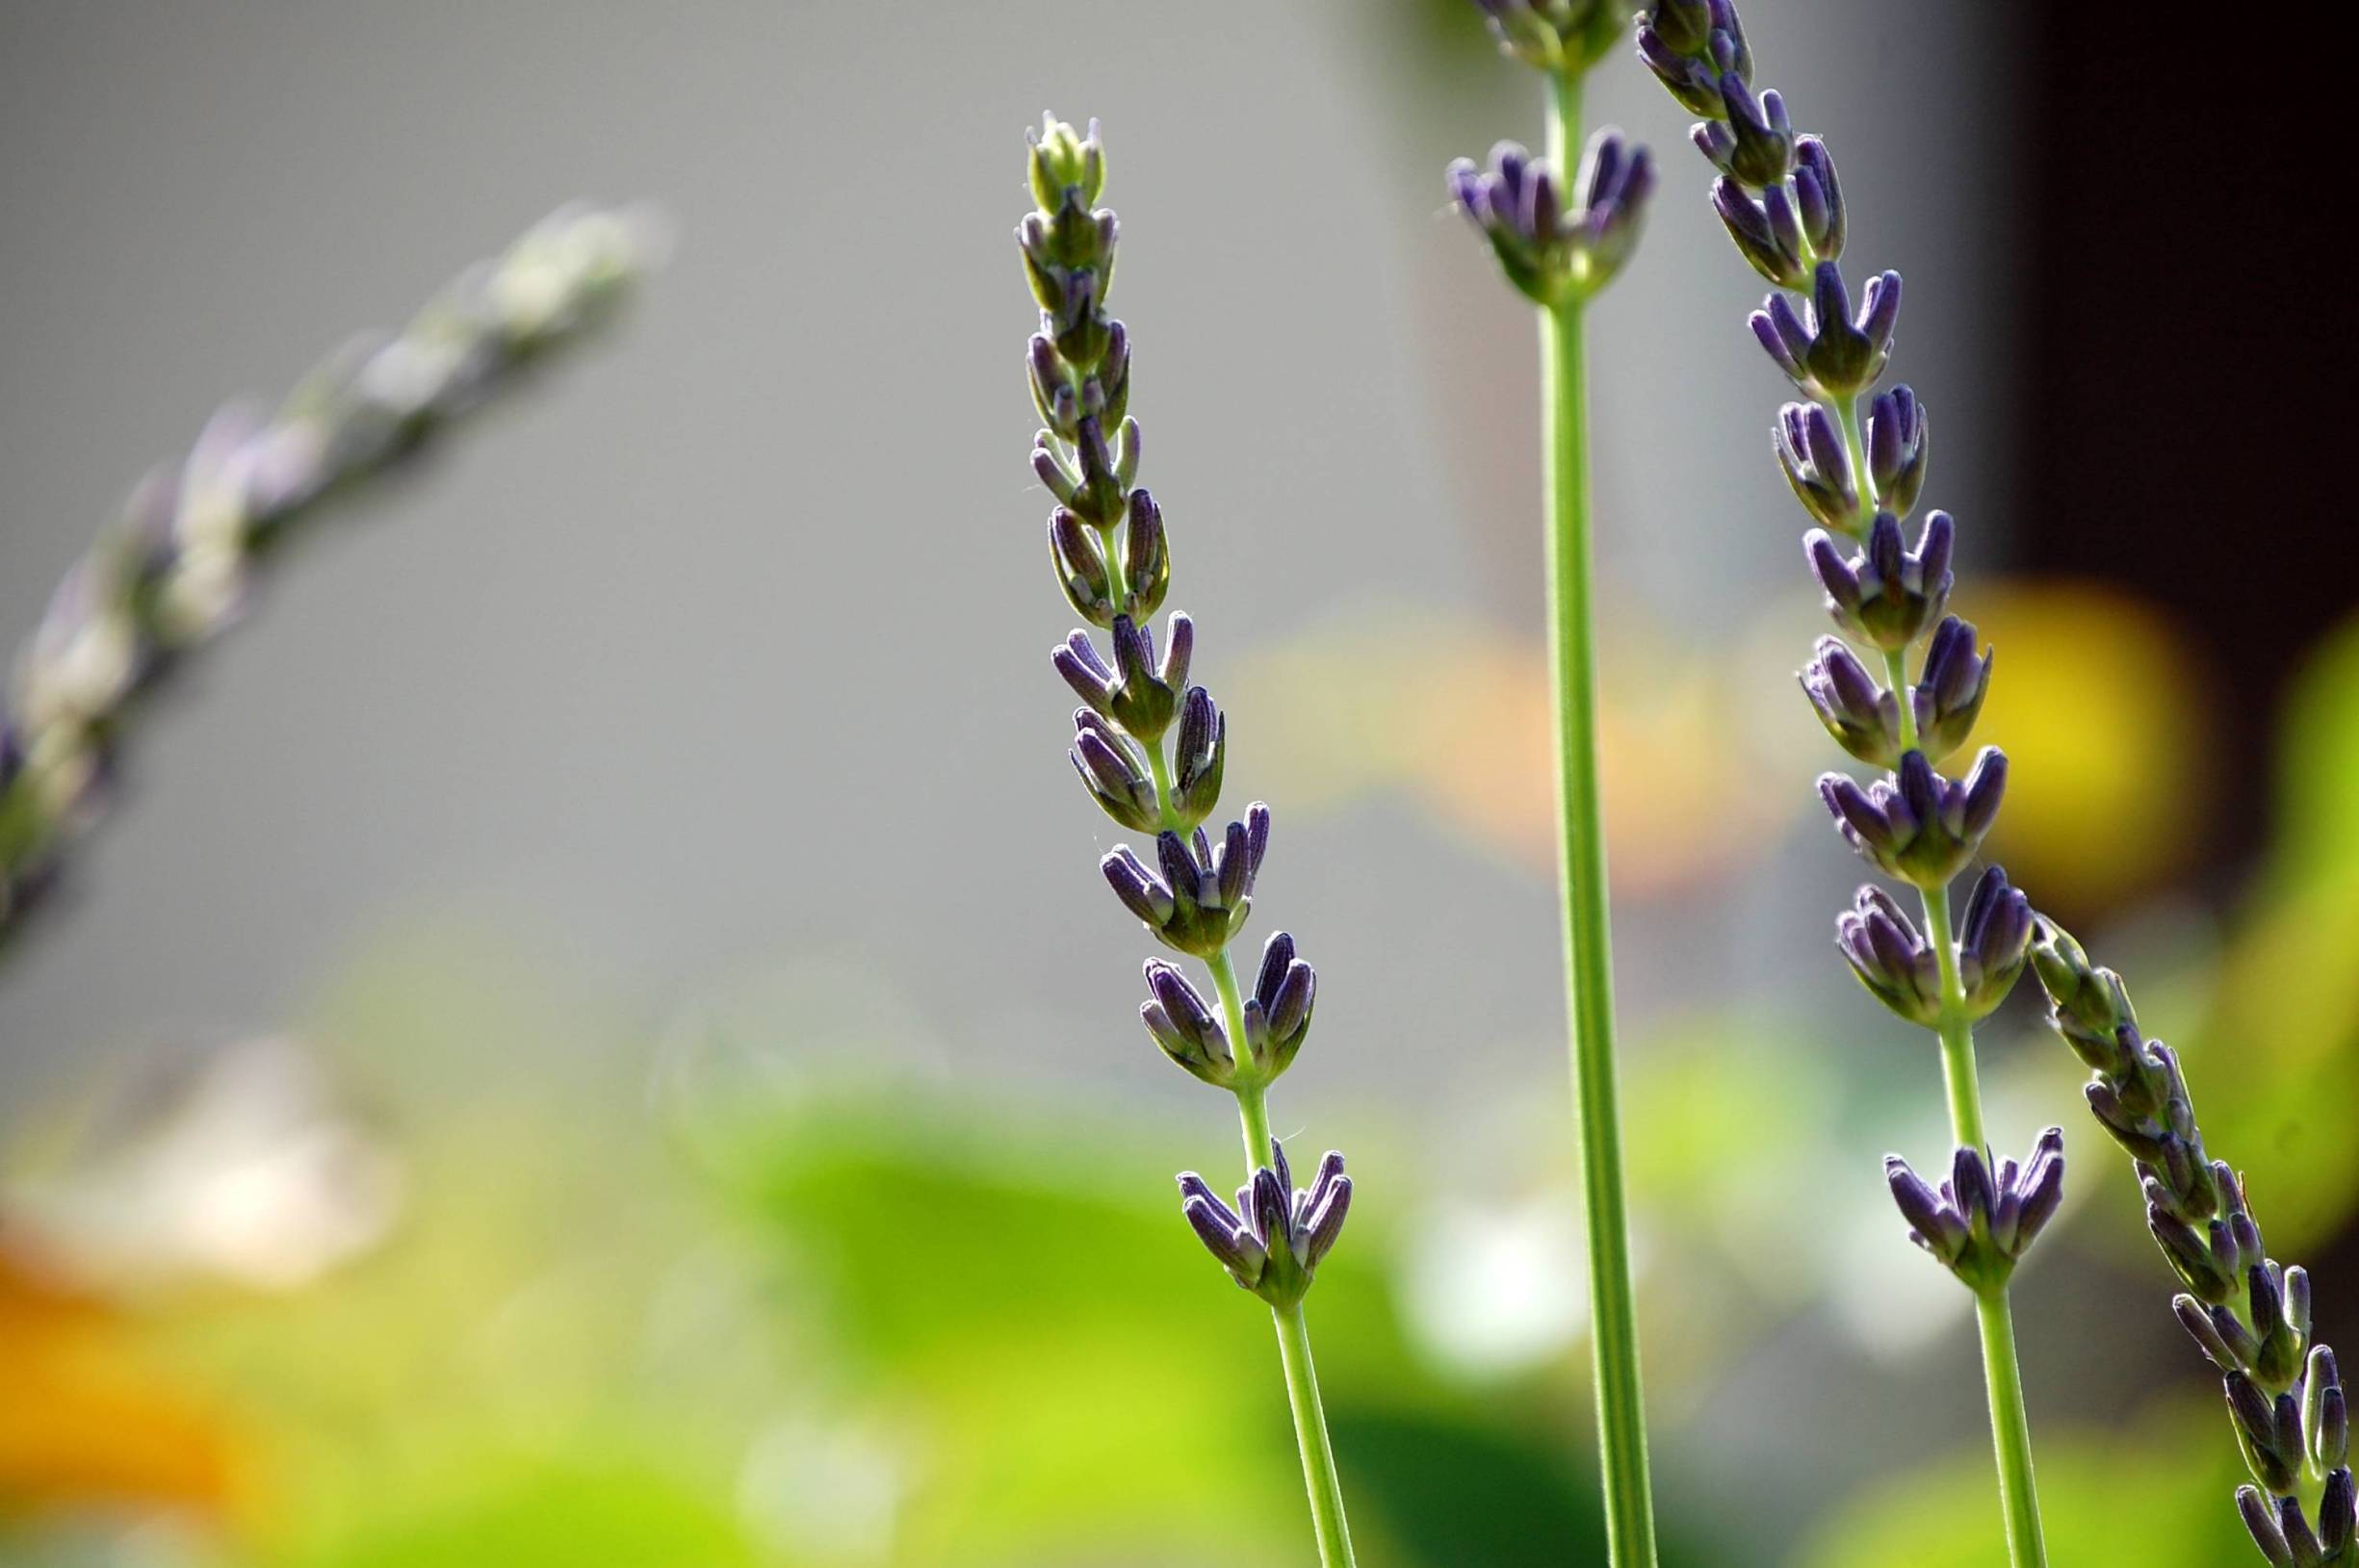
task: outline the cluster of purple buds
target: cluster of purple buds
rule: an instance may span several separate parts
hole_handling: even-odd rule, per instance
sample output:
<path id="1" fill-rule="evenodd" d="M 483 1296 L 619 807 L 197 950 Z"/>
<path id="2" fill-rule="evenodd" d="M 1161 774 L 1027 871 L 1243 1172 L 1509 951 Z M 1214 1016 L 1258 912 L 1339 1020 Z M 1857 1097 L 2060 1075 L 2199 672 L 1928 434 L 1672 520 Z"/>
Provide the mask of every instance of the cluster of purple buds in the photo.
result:
<path id="1" fill-rule="evenodd" d="M 1604 56 L 1621 31 L 1625 14 L 1617 0 L 1475 0 L 1503 54 L 1553 74 L 1580 74 Z"/>
<path id="2" fill-rule="evenodd" d="M 1177 1177 L 1182 1196 L 1182 1212 L 1190 1226 L 1237 1285 L 1282 1310 L 1296 1306 L 1312 1284 L 1316 1269 L 1339 1236 L 1350 1207 L 1352 1185 L 1339 1151 L 1325 1154 L 1310 1188 L 1296 1191 L 1281 1144 L 1271 1140 L 1271 1164 L 1257 1168 L 1249 1183 L 1238 1190 L 1233 1210 L 1193 1170 Z"/>
<path id="3" fill-rule="evenodd" d="M 2208 1157 L 2177 1053 L 2141 1034 L 2123 981 L 2113 970 L 2095 965 L 2070 935 L 2044 918 L 2037 921 L 2031 957 L 2049 1001 L 2049 1023 L 2095 1075 L 2085 1091 L 2093 1116 L 2135 1161 L 2152 1235 L 2185 1290 L 2171 1303 L 2182 1325 L 2220 1374 L 2235 1434 L 2256 1485 L 2239 1490 L 2238 1505 L 2264 1557 L 2275 1566 L 2359 1562 L 2359 1523 L 2348 1462 L 2348 1413 L 2334 1353 L 2313 1338 L 2312 1284 L 2306 1271 L 2269 1258 L 2242 1181 L 2229 1165 Z M 2315 1529 L 2301 1499 L 2316 1504 Z"/>
<path id="4" fill-rule="evenodd" d="M 1050 515 L 1049 530 L 1052 560 L 1070 604 L 1091 624 L 1109 630 L 1119 618 L 1142 624 L 1160 606 L 1168 587 L 1170 568 L 1160 509 L 1145 489 L 1128 492 L 1119 541 L 1112 542 L 1128 567 L 1119 599 L 1114 591 L 1106 528 L 1092 525 L 1068 505 L 1060 504 Z"/>
<path id="5" fill-rule="evenodd" d="M 1905 651 L 1943 616 L 1954 583 L 1951 562 L 1955 537 L 1954 523 L 1946 512 L 1930 513 L 1913 552 L 1905 546 L 1898 519 L 1891 512 L 1878 512 L 1859 553 L 1847 559 L 1828 532 L 1814 527 L 1805 535 L 1804 546 L 1829 613 L 1839 627 L 1887 654 Z"/>
<path id="6" fill-rule="evenodd" d="M 1052 665 L 1089 707 L 1143 743 L 1155 743 L 1183 707 L 1194 639 L 1192 622 L 1183 613 L 1171 616 L 1166 646 L 1158 660 L 1153 631 L 1125 616 L 1116 617 L 1111 628 L 1112 659 L 1109 663 L 1085 631 L 1076 630 L 1051 655 Z"/>
<path id="7" fill-rule="evenodd" d="M 137 487 L 119 522 L 65 578 L 18 662 L 11 700 L 0 719 L 0 931 L 9 930 L 36 892 L 52 885 L 64 846 L 97 816 L 131 704 L 238 618 L 264 555 L 333 500 L 411 460 L 443 429 L 516 382 L 525 371 L 606 321 L 615 303 L 657 259 L 661 244 L 645 220 L 614 210 L 580 207 L 555 213 L 498 258 L 466 272 L 398 334 L 356 340 L 326 359 L 273 415 L 235 406 L 216 416 L 181 461 Z"/>
<path id="8" fill-rule="evenodd" d="M 1834 637 L 1822 637 L 1799 678 L 1816 715 L 1832 738 L 1854 758 L 1877 766 L 1895 767 L 1907 747 L 1905 743 L 1898 697 L 1884 688 L 1847 644 Z M 1987 693 L 1993 655 L 1978 652 L 1974 627 L 1955 617 L 1947 617 L 1931 639 L 1921 670 L 1908 694 L 1917 748 L 1935 762 L 1957 751 L 1969 737 Z"/>
<path id="9" fill-rule="evenodd" d="M 1268 1082 L 1285 1072 L 1307 1035 L 1315 1002 L 1316 979 L 1310 965 L 1298 957 L 1291 936 L 1280 931 L 1266 942 L 1253 993 L 1245 998 L 1240 1011 L 1245 1040 L 1244 1059 L 1253 1082 Z M 1238 1055 L 1214 1006 L 1201 995 L 1174 964 L 1153 958 L 1144 966 L 1152 999 L 1141 1006 L 1141 1016 L 1152 1038 L 1179 1065 L 1206 1083 L 1230 1089 L 1237 1084 Z"/>
<path id="10" fill-rule="evenodd" d="M 1938 955 L 1897 903 L 1879 887 L 1863 887 L 1837 922 L 1837 947 L 1862 984 L 1904 1019 L 1931 1029 L 1939 1025 L 1943 1007 Z M 2034 920 L 2028 898 L 2010 885 L 2001 867 L 1987 867 L 1968 899 L 1953 952 L 1961 986 L 1960 1012 L 1970 1021 L 1986 1016 L 2007 997 L 2025 966 Z"/>
<path id="11" fill-rule="evenodd" d="M 1208 960 L 1220 954 L 1249 917 L 1252 889 L 1266 849 L 1270 819 L 1267 807 L 1257 802 L 1249 807 L 1244 822 L 1231 821 L 1222 841 L 1215 846 L 1202 827 L 1189 839 L 1168 829 L 1156 836 L 1156 869 L 1151 870 L 1127 844 L 1104 856 L 1100 867 L 1118 898 L 1158 939 L 1177 950 Z"/>
<path id="12" fill-rule="evenodd" d="M 2249 1531 L 2270 1568 L 2346 1568 L 2359 1559 L 2359 1527 L 2353 1526 L 2354 1493 L 2351 1471 L 2340 1464 L 2329 1475 L 2319 1501 L 2320 1526 L 2314 1532 L 2296 1495 L 2269 1496 L 2250 1484 L 2239 1488 L 2236 1501 Z"/>
<path id="13" fill-rule="evenodd" d="M 1847 775 L 1828 773 L 1819 779 L 1819 792 L 1844 837 L 1871 864 L 1894 877 L 1929 890 L 1943 887 L 1968 865 L 1997 815 L 2004 792 L 2007 770 L 2006 757 L 1996 747 L 1984 747 L 1963 781 L 1951 781 L 1936 773 L 1923 752 L 1912 750 L 1904 755 L 1896 772 L 1864 787 Z"/>
<path id="14" fill-rule="evenodd" d="M 1890 355 L 1902 296 L 1901 275 L 1889 270 L 1870 279 L 1855 316 L 1837 263 L 1825 260 L 1816 265 L 1808 298 L 1774 293 L 1750 319 L 1750 326 L 1767 353 L 1797 388 L 1812 398 L 1843 398 L 1863 392 L 1880 376 Z"/>
<path id="15" fill-rule="evenodd" d="M 2062 1202 L 2064 1164 L 2062 1129 L 2051 1127 L 2041 1134 L 2029 1157 L 2019 1166 L 2010 1158 L 1992 1163 L 1986 1151 L 1961 1146 L 1954 1154 L 1950 1173 L 1936 1189 L 1922 1180 L 1901 1156 L 1886 1157 L 1886 1177 L 1896 1204 L 1912 1228 L 1911 1239 L 1978 1294 L 2001 1289 Z"/>
<path id="16" fill-rule="evenodd" d="M 1505 274 L 1519 291 L 1543 307 L 1580 303 L 1604 286 L 1619 271 L 1638 241 L 1656 177 L 1646 148 L 1626 142 L 1617 131 L 1601 130 L 1589 141 L 1568 204 L 1559 172 L 1545 158 L 1536 158 L 1519 144 L 1504 141 L 1493 147 L 1488 169 L 1463 158 L 1448 166 L 1446 180 L 1454 204 L 1490 242 Z"/>
<path id="17" fill-rule="evenodd" d="M 1791 175 L 1760 183 L 1757 197 L 1733 173 L 1722 175 L 1711 193 L 1714 208 L 1741 254 L 1767 279 L 1782 288 L 1800 290 L 1809 287 L 1816 261 L 1837 259 L 1845 242 L 1845 210 L 1831 159 L 1823 142 L 1810 136 L 1793 140 Z M 1713 139 L 1727 135 L 1726 128 L 1713 122 Z M 1731 143 L 1726 155 L 1733 161 L 1739 150 Z"/>
<path id="18" fill-rule="evenodd" d="M 1159 832 L 1166 810 L 1180 827 L 1193 829 L 1202 823 L 1217 803 L 1225 763 L 1226 716 L 1219 712 L 1204 686 L 1190 686 L 1181 704 L 1168 790 L 1159 792 L 1138 744 L 1102 713 L 1087 707 L 1075 710 L 1076 741 L 1068 755 L 1083 784 L 1111 817 L 1136 832 Z"/>
<path id="19" fill-rule="evenodd" d="M 1641 59 L 1684 107 L 1714 121 L 1726 117 L 1723 82 L 1732 76 L 1740 86 L 1750 86 L 1752 74 L 1752 60 L 1732 0 L 1659 0 L 1637 17 L 1636 41 Z"/>

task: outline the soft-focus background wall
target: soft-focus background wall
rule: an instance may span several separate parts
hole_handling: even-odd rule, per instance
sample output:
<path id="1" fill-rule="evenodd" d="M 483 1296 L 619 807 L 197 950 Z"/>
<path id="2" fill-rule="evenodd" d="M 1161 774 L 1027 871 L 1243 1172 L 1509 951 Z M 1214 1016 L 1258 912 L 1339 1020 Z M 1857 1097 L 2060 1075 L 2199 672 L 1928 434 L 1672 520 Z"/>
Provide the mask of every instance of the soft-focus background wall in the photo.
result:
<path id="1" fill-rule="evenodd" d="M 1231 1159 L 1226 1110 L 1170 1070 L 1131 1021 L 1138 935 L 1097 886 L 1115 833 L 1074 789 L 1047 650 L 1068 615 L 1040 568 L 1044 501 L 1024 464 L 1022 130 L 1044 107 L 1104 118 L 1146 473 L 1174 528 L 1175 602 L 1233 720 L 1229 786 L 1279 829 L 1257 913 L 1298 932 L 1324 983 L 1317 1039 L 1286 1080 L 1281 1131 L 1353 1150 L 1365 1227 L 1361 1306 L 1318 1303 L 1372 1562 L 1465 1562 L 1431 1528 L 1468 1504 L 1445 1455 L 1474 1465 L 1503 1523 L 1487 1562 L 1590 1560 L 1555 924 L 1545 852 L 1532 326 L 1445 210 L 1439 171 L 1501 136 L 1537 140 L 1538 103 L 1463 7 L 1412 0 L 1283 6 L 259 5 L 0 9 L 0 627 L 20 630 L 144 463 L 174 450 L 226 395 L 281 386 L 339 333 L 395 320 L 432 281 L 577 193 L 659 202 L 678 225 L 679 253 L 620 337 L 309 553 L 135 746 L 120 815 L 88 844 L 70 900 L 0 973 L 0 1139 L 17 1150 L 19 1206 L 63 1252 L 82 1259 L 70 1320 L 113 1367 L 87 1454 L 27 1463 L 23 1561 L 1138 1563 L 1299 1558 L 1281 1409 L 1254 1316 L 1162 1221 L 1162 1172 Z M 1639 263 L 1593 313 L 1611 793 L 1666 1515 L 1689 1561 L 1899 1561 L 1888 1532 L 1996 1527 L 1982 1503 L 1972 1350 L 1937 1273 L 1883 1210 L 1878 1156 L 1937 1147 L 1932 1057 L 1858 996 L 1827 950 L 1856 870 L 1813 818 L 1823 752 L 1790 678 L 1815 630 L 1796 515 L 1767 460 L 1781 394 L 1741 323 L 1758 285 L 1717 231 L 1681 116 L 1627 61 L 1599 73 L 1592 112 L 1643 137 L 1666 162 Z M 2150 591 L 2011 576 L 2035 387 L 2031 26 L 2005 7 L 1753 0 L 1748 17 L 1767 74 L 1840 157 L 1861 263 L 1908 278 L 1899 373 L 1927 396 L 1940 433 L 1931 499 L 1959 514 L 1960 605 L 2004 650 L 1989 733 L 2017 751 L 2018 813 L 2002 849 L 2050 907 L 2116 935 L 2187 1025 L 2233 1012 L 2251 877 L 2274 840 L 2247 831 L 2188 880 L 2206 838 L 2208 708 L 2157 707 L 2157 683 L 2217 684 L 2216 656 Z M 2139 1460 L 2224 1516 L 2225 1434 L 2164 1309 L 2125 1195 L 2026 1283 L 2029 1365 L 2067 1512 L 2074 1483 Z M 2011 1145 L 2062 1119 L 2082 1150 L 2076 1205 L 2128 1185 L 2021 1002 L 1991 1031 L 1998 1123 Z M 1115 1485 L 1242 1422 L 1278 1468 L 1180 1488 Z M 1008 1257 L 1049 1191 L 1094 1190 L 1113 1208 L 1055 1241 L 1076 1262 L 1027 1270 Z M 2351 1196 L 2256 1111 L 2299 1189 L 2295 1236 L 2333 1235 Z M 226 1165 L 266 1196 L 218 1246 L 218 1210 L 190 1199 Z M 36 1457 L 79 1428 L 55 1412 L 23 1416 Z M 1106 1355 L 1029 1350 L 1078 1319 Z"/>

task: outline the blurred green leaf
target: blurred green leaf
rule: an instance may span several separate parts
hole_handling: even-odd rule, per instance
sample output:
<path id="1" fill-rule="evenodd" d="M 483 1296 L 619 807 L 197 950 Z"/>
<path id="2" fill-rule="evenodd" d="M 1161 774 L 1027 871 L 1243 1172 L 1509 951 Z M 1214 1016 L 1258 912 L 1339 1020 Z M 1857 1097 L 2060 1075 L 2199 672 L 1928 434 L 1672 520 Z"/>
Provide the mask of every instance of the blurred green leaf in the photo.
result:
<path id="1" fill-rule="evenodd" d="M 2226 1568 L 2254 1556 L 2232 1499 L 2244 1477 L 2224 1419 L 2216 1408 L 2174 1402 L 2158 1409 L 2133 1432 L 2110 1433 L 2051 1424 L 2037 1433 L 2038 1490 L 2051 1563 L 2060 1568 Z M 1892 1477 L 1834 1511 L 1796 1559 L 1796 1568 L 1986 1568 L 2007 1558 L 1991 1455 L 1979 1448 L 1928 1468 Z"/>

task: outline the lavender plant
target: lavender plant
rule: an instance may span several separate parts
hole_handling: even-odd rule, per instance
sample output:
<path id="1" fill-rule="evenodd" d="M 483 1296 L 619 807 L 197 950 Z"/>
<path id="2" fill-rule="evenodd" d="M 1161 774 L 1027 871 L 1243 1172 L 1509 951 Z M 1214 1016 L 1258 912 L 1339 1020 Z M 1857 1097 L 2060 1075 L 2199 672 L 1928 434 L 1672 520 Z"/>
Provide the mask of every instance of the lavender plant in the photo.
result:
<path id="1" fill-rule="evenodd" d="M 1181 1216 L 1236 1285 L 1264 1300 L 1273 1315 L 1321 1561 L 1328 1568 L 1354 1562 L 1340 1487 L 1323 1413 L 1302 1301 L 1345 1221 L 1353 1191 L 1339 1152 L 1326 1154 L 1309 1188 L 1295 1190 L 1284 1150 L 1271 1133 L 1266 1094 L 1302 1047 L 1315 1004 L 1316 977 L 1283 931 L 1266 940 L 1251 993 L 1241 988 L 1229 948 L 1245 925 L 1269 837 L 1270 811 L 1257 801 L 1215 837 L 1206 830 L 1223 784 L 1227 721 L 1203 685 L 1188 682 L 1195 630 L 1185 614 L 1169 615 L 1159 655 L 1152 622 L 1169 589 L 1170 562 L 1162 513 L 1149 490 L 1136 484 L 1140 429 L 1128 413 L 1130 350 L 1126 327 L 1104 312 L 1119 228 L 1114 213 L 1096 207 L 1105 173 L 1097 122 L 1083 134 L 1049 116 L 1030 140 L 1029 185 L 1036 207 L 1015 231 L 1041 319 L 1026 356 L 1035 406 L 1043 423 L 1032 452 L 1033 471 L 1057 502 L 1047 525 L 1051 562 L 1069 604 L 1107 643 L 1079 629 L 1052 652 L 1053 666 L 1079 697 L 1070 758 L 1087 792 L 1117 823 L 1155 839 L 1146 858 L 1125 845 L 1104 857 L 1101 868 L 1117 898 L 1160 944 L 1203 963 L 1214 993 L 1208 1001 L 1176 963 L 1148 959 L 1142 1019 L 1154 1043 L 1194 1077 L 1233 1093 L 1242 1122 L 1248 1178 L 1231 1206 L 1197 1172 L 1180 1173 Z"/>
<path id="2" fill-rule="evenodd" d="M 2207 1153 L 2179 1060 L 2167 1044 L 2142 1036 L 2123 982 L 2113 970 L 2093 965 L 2078 942 L 2044 916 L 2035 923 L 2031 961 L 2050 1002 L 2049 1023 L 2094 1074 L 2085 1092 L 2095 1120 L 2132 1157 L 2146 1203 L 2147 1223 L 2165 1259 L 2186 1289 L 2171 1300 L 2175 1315 L 2222 1377 L 2232 1427 L 2255 1483 L 2239 1488 L 2235 1501 L 2263 1556 L 2274 1568 L 2345 1568 L 2359 1560 L 2347 1405 L 2333 1350 L 2313 1338 L 2312 1285 L 2306 1271 L 2268 1258 L 2242 1176 Z"/>
<path id="3" fill-rule="evenodd" d="M 1614 1035 L 1610 914 L 1599 775 L 1583 323 L 1586 305 L 1618 272 L 1637 242 L 1655 176 L 1648 153 L 1607 129 L 1593 137 L 1568 185 L 1570 148 L 1579 133 L 1585 77 L 1621 33 L 1622 16 L 1610 0 L 1478 0 L 1503 52 L 1540 70 L 1547 81 L 1545 150 L 1537 158 L 1514 141 L 1494 146 L 1487 169 L 1461 159 L 1446 173 L 1453 202 L 1489 242 L 1508 280 L 1539 308 L 1542 347 L 1542 418 L 1547 507 L 1548 604 L 1568 1010 L 1587 1226 L 1593 1362 L 1610 1560 L 1620 1568 L 1649 1568 L 1657 1556 L 1623 1170 Z"/>
<path id="4" fill-rule="evenodd" d="M 1711 200 L 1741 255 L 1774 287 L 1750 329 L 1802 398 L 1783 407 L 1772 435 L 1775 455 L 1813 527 L 1804 548 L 1841 637 L 1822 638 L 1800 679 L 1812 709 L 1843 751 L 1885 774 L 1867 785 L 1840 772 L 1822 776 L 1818 789 L 1843 836 L 1869 865 L 1918 891 L 1921 927 L 1881 887 L 1866 887 L 1837 923 L 1838 949 L 1866 989 L 1904 1019 L 1937 1036 L 1955 1147 L 1937 1188 L 1894 1155 L 1886 1180 L 1915 1240 L 1974 1296 L 2010 1562 L 2022 1568 L 2046 1562 L 2009 1294 L 2009 1278 L 2062 1199 L 2061 1129 L 2047 1129 L 2022 1163 L 1991 1157 L 1979 1087 L 1972 1029 L 2003 1000 L 2023 970 L 2035 922 L 2029 902 L 1995 864 L 1985 869 L 1955 920 L 1951 887 L 1973 861 L 1999 810 L 2008 773 L 2004 754 L 1985 747 L 1956 781 L 1935 769 L 1969 739 L 1992 673 L 1971 625 L 1947 614 L 1955 527 L 1947 512 L 1929 513 L 1912 547 L 1902 530 L 1923 489 L 1931 443 L 1926 411 L 1905 385 L 1876 392 L 1890 356 L 1903 291 L 1899 273 L 1886 270 L 1868 280 L 1855 308 L 1840 266 L 1848 220 L 1832 157 L 1820 138 L 1796 135 L 1779 92 L 1753 88 L 1753 61 L 1732 0 L 1653 0 L 1636 20 L 1638 54 L 1681 105 L 1700 116 L 1691 138 L 1718 172 Z M 1909 654 L 1927 645 L 1912 678 Z"/>
<path id="5" fill-rule="evenodd" d="M 136 487 L 120 518 L 65 577 L 17 662 L 13 688 L 0 713 L 0 943 L 13 938 L 58 881 L 73 842 L 102 815 L 120 750 L 147 696 L 239 617 L 263 568 L 309 527 L 403 469 L 449 429 L 521 382 L 527 372 L 601 325 L 653 259 L 654 235 L 645 222 L 612 209 L 565 208 L 529 231 L 503 255 L 461 275 L 396 335 L 356 340 L 330 355 L 272 415 L 236 404 L 215 416 L 184 458 Z"/>

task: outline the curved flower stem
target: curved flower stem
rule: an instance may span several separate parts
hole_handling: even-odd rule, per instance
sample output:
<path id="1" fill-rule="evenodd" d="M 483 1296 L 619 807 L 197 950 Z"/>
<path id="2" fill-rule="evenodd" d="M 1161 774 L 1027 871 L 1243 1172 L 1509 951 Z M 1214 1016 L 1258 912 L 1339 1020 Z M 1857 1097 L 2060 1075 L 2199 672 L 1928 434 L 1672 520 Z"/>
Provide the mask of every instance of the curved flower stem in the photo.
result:
<path id="1" fill-rule="evenodd" d="M 2047 1560 L 2035 1487 L 2028 1421 L 2007 1285 L 1975 1292 L 1989 1414 L 2011 1568 L 2044 1568 Z M 1954 1142 L 1980 1151 L 1987 1148 L 1971 1025 L 1965 1014 L 1964 988 L 1957 964 L 1948 887 L 1924 888 L 1921 895 L 1927 937 L 1936 956 L 1942 1002 L 1938 1031 Z M 1903 746 L 1913 749 L 1918 740 L 1904 653 L 1886 654 L 1886 676 L 1899 700 Z"/>
<path id="2" fill-rule="evenodd" d="M 1610 1559 L 1615 1568 L 1651 1568 L 1657 1556 L 1623 1177 L 1615 1053 L 1608 893 L 1599 777 L 1589 520 L 1582 304 L 1573 300 L 1542 310 L 1543 441 L 1549 511 L 1547 538 L 1550 632 L 1570 1044 L 1583 1166 L 1593 1330 L 1593 1358 Z M 1556 74 L 1547 123 L 1547 154 L 1559 169 L 1569 168 L 1581 115 L 1580 77 Z"/>

